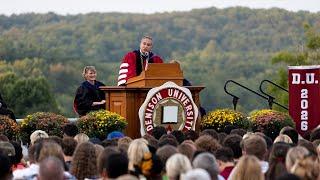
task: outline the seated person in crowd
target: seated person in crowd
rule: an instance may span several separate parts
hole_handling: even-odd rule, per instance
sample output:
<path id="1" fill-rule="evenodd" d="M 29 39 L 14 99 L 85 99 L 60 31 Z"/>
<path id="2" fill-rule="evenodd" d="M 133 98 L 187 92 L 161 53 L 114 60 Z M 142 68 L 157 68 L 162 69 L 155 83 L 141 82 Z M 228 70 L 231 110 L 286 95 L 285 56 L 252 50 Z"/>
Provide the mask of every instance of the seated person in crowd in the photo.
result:
<path id="1" fill-rule="evenodd" d="M 81 116 L 85 116 L 88 112 L 101 109 L 105 109 L 105 97 L 104 92 L 99 89 L 100 86 L 104 86 L 104 84 L 96 80 L 97 73 L 96 70 L 94 66 L 86 66 L 83 71 L 83 76 L 85 80 L 76 91 L 76 95 L 74 101 L 74 108 L 77 113 Z"/>
<path id="2" fill-rule="evenodd" d="M 149 36 L 144 36 L 141 40 L 140 44 L 140 48 L 139 50 L 135 50 L 130 52 L 125 55 L 120 66 L 118 81 L 118 86 L 126 84 L 127 80 L 133 77 L 140 75 L 141 72 L 147 69 L 148 65 L 148 63 L 163 63 L 163 61 L 161 57 L 154 54 L 151 50 L 153 46 L 152 38 Z"/>

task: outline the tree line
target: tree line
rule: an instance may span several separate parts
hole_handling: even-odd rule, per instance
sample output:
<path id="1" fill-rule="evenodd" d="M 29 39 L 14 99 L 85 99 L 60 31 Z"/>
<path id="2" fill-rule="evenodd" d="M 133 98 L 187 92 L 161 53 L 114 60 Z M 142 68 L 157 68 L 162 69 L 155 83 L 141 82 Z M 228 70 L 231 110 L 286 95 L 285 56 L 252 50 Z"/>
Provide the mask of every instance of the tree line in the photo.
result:
<path id="1" fill-rule="evenodd" d="M 40 14 L 32 13 L 8 16 L 0 15 L 0 91 L 10 107 L 15 111 L 18 117 L 23 117 L 30 113 L 38 111 L 48 111 L 57 112 L 70 117 L 76 116 L 71 109 L 75 90 L 82 80 L 81 72 L 84 65 L 95 65 L 98 70 L 98 79 L 108 85 L 116 85 L 118 66 L 123 55 L 128 51 L 138 48 L 140 38 L 144 35 L 151 35 L 154 39 L 154 52 L 160 55 L 168 62 L 172 59 L 180 61 L 185 77 L 191 81 L 193 85 L 203 85 L 207 87 L 201 94 L 201 101 L 206 110 L 210 110 L 220 107 L 232 107 L 232 99 L 223 92 L 223 86 L 226 80 L 233 79 L 257 90 L 260 81 L 264 79 L 277 80 L 279 76 L 277 72 L 286 65 L 282 63 L 273 64 L 272 59 L 280 51 L 296 52 L 296 50 L 304 47 L 308 37 L 303 34 L 307 31 L 303 25 L 308 23 L 316 30 L 320 25 L 319 13 L 311 13 L 302 11 L 292 12 L 276 8 L 265 10 L 253 10 L 248 8 L 238 7 L 222 9 L 212 8 L 192 10 L 187 12 L 157 13 L 151 15 L 126 13 L 94 13 L 62 16 L 54 13 Z M 239 95 L 240 99 L 239 106 L 241 110 L 249 112 L 257 108 L 267 107 L 267 102 L 255 97 L 245 91 L 232 87 Z"/>

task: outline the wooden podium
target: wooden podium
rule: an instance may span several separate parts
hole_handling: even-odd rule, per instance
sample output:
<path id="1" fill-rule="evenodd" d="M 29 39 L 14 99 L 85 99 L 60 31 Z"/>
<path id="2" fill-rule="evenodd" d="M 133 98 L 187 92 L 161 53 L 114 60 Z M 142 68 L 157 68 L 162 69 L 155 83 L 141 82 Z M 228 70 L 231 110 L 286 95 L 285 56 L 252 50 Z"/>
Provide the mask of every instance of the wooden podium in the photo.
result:
<path id="1" fill-rule="evenodd" d="M 106 109 L 110 111 L 118 113 L 122 116 L 127 120 L 128 124 L 127 128 L 125 130 L 126 135 L 132 138 L 136 138 L 140 137 L 140 121 L 138 116 L 138 112 L 140 107 L 143 103 L 149 90 L 155 87 L 160 86 L 166 82 L 169 81 L 175 82 L 177 85 L 182 86 L 183 80 L 183 73 L 180 68 L 180 65 L 177 63 L 161 64 L 155 63 L 153 64 L 149 64 L 147 70 L 142 72 L 139 76 L 131 78 L 127 82 L 127 86 L 107 86 L 99 87 L 105 92 L 106 102 Z M 199 108 L 200 105 L 200 100 L 199 95 L 201 90 L 204 89 L 204 86 L 186 86 L 191 91 L 193 99 L 195 103 Z M 200 121 L 198 119 L 196 127 L 197 127 Z"/>

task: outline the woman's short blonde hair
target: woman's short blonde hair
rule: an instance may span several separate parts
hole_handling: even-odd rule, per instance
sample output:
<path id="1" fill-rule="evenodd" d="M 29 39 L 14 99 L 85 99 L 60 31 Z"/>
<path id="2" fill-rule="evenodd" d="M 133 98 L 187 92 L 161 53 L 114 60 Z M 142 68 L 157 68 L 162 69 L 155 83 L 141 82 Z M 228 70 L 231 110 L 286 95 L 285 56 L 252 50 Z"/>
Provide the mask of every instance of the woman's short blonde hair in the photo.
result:
<path id="1" fill-rule="evenodd" d="M 87 135 L 83 133 L 81 133 L 77 134 L 74 138 L 77 142 L 79 144 L 80 144 L 84 142 L 88 142 L 89 140 L 89 139 L 88 135 Z"/>
<path id="2" fill-rule="evenodd" d="M 88 71 L 92 71 L 96 72 L 95 66 L 85 66 L 82 73 L 83 78 L 85 78 L 85 76 Z"/>
<path id="3" fill-rule="evenodd" d="M 281 135 L 278 135 L 274 141 L 274 143 L 280 142 L 289 143 L 287 144 L 292 144 L 293 143 L 291 139 L 288 135 L 283 134 L 279 134 Z"/>

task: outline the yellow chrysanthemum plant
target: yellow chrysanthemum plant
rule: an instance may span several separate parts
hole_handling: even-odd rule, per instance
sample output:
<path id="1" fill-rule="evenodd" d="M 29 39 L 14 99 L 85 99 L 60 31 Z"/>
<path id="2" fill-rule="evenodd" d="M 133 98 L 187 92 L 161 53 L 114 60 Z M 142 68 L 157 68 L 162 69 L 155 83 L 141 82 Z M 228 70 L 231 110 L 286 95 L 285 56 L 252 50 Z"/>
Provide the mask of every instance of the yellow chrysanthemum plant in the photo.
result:
<path id="1" fill-rule="evenodd" d="M 11 119 L 7 116 L 3 115 L 0 115 L 0 134 L 4 134 L 5 135 L 10 139 L 14 140 L 14 139 L 18 138 L 18 137 L 20 130 L 19 126 L 16 122 L 16 121 Z"/>
<path id="2" fill-rule="evenodd" d="M 289 115 L 289 114 L 274 110 L 267 109 L 263 109 L 261 110 L 255 111 L 251 113 L 250 114 L 249 119 L 252 123 L 252 130 L 255 131 L 262 132 L 269 137 L 273 139 L 275 139 L 278 135 L 280 131 L 283 127 L 288 126 L 295 127 L 295 124 L 293 120 Z"/>
<path id="3" fill-rule="evenodd" d="M 55 136 L 62 137 L 63 133 L 62 129 L 64 125 L 68 123 L 68 119 L 64 116 L 49 112 L 36 112 L 36 113 L 28 115 L 19 123 L 20 127 L 20 136 L 21 140 L 25 143 L 29 143 L 30 139 L 30 135 L 36 130 L 42 130 L 46 132 L 49 136 Z"/>
<path id="4" fill-rule="evenodd" d="M 113 131 L 120 131 L 124 130 L 127 125 L 127 122 L 124 117 L 123 117 L 116 113 L 105 110 L 100 110 L 98 111 L 93 111 L 89 113 L 85 116 L 83 116 L 77 121 L 77 125 L 80 131 L 81 132 L 86 134 L 90 137 L 94 137 L 98 138 L 102 140 L 106 138 L 107 134 Z"/>
<path id="5" fill-rule="evenodd" d="M 236 128 L 249 129 L 251 125 L 250 122 L 244 114 L 240 112 L 229 109 L 217 109 L 215 110 L 210 112 L 202 119 L 201 124 L 201 129 L 214 129 L 219 132 L 222 132 L 227 125 L 231 125 Z"/>

